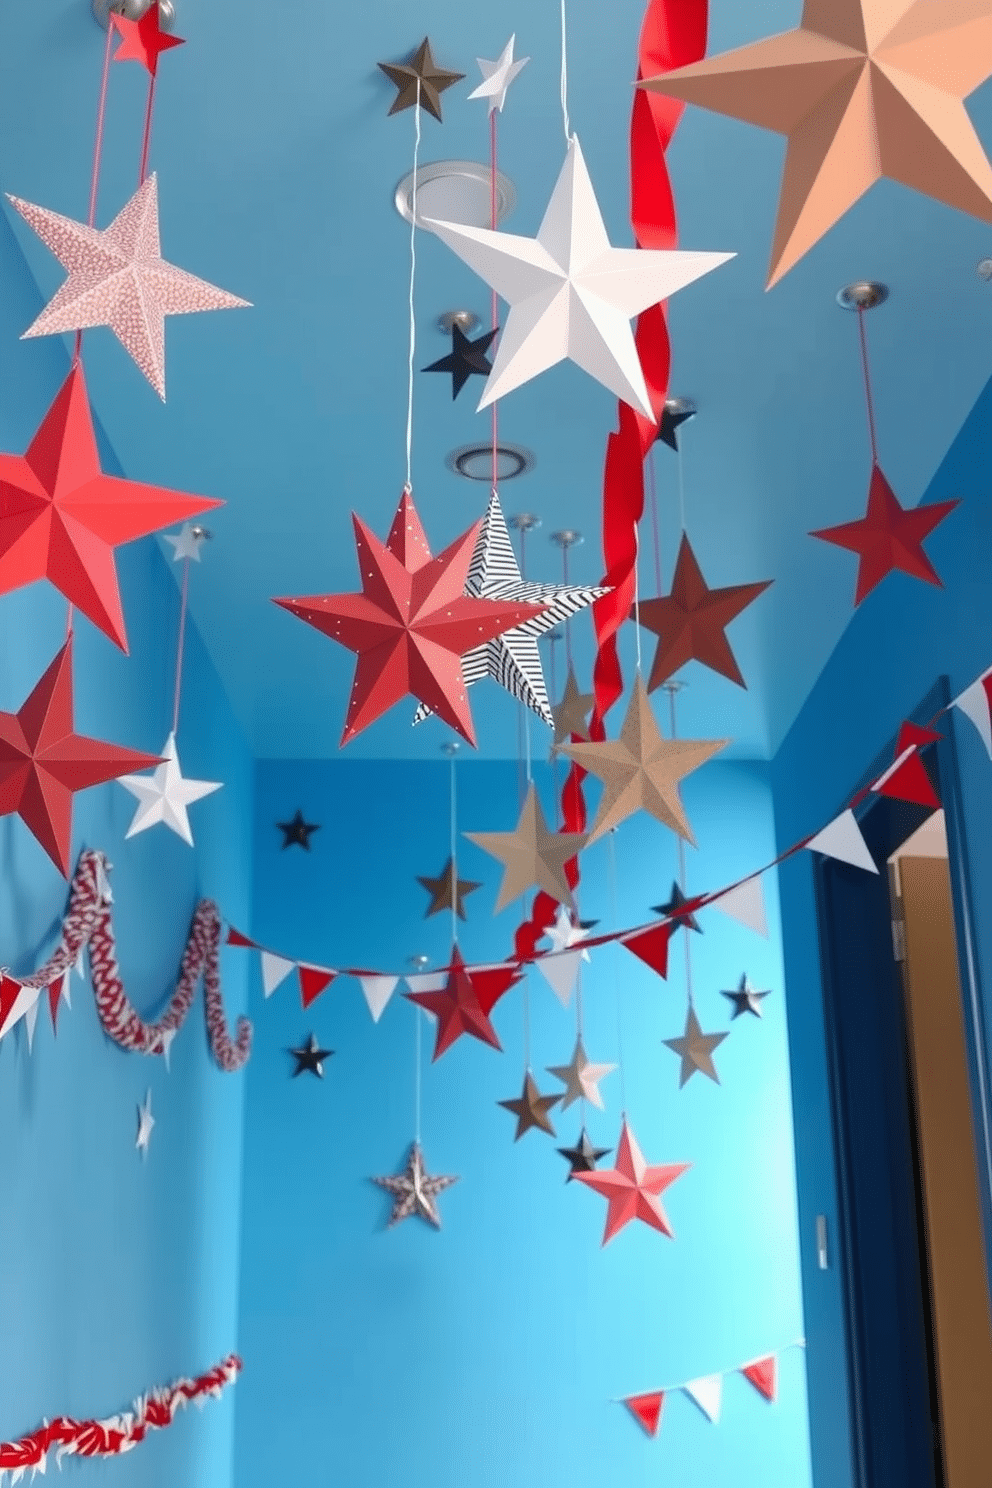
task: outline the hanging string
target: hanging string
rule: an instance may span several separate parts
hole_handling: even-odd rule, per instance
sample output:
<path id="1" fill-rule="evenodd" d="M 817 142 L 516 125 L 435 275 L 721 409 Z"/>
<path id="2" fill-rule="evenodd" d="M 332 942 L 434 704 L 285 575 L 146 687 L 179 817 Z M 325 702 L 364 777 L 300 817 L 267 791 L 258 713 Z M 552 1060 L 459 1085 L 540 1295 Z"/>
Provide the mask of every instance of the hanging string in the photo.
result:
<path id="1" fill-rule="evenodd" d="M 523 1021 L 523 1050 L 525 1075 L 531 1072 L 530 1031 L 530 1013 L 529 982 L 526 972 L 521 983 L 521 1001 Z M 526 914 L 526 907 L 523 912 Z"/>
<path id="2" fill-rule="evenodd" d="M 550 761 L 556 817 L 556 829 L 561 831 L 563 824 L 563 814 L 559 775 L 559 757 L 556 749 L 552 747 L 550 754 Z M 556 701 L 558 697 L 556 654 L 557 642 L 562 637 L 558 630 L 549 631 L 551 694 Z"/>
<path id="3" fill-rule="evenodd" d="M 571 145 L 571 133 L 567 99 L 568 89 L 567 62 L 566 0 L 561 0 L 560 10 L 561 18 L 561 58 L 560 81 L 560 96 L 566 145 Z"/>
<path id="4" fill-rule="evenodd" d="M 108 16 L 108 22 L 98 105 L 87 224 L 91 228 L 95 226 L 107 99 L 114 30 L 112 16 Z M 82 345 L 82 330 L 76 331 L 72 362 L 74 366 L 79 363 Z M 71 632 L 71 612 L 67 634 Z"/>
<path id="5" fill-rule="evenodd" d="M 422 1019 L 422 1010 L 418 1005 L 413 1004 L 415 1019 L 415 1076 L 414 1083 L 415 1127 L 415 1141 L 419 1147 L 421 1140 L 422 1073 L 421 1027 Z"/>
<path id="6" fill-rule="evenodd" d="M 412 490 L 412 452 L 414 388 L 416 337 L 415 302 L 417 208 L 417 182 L 421 136 L 420 81 L 418 77 L 415 108 L 415 138 L 411 195 L 409 315 L 408 389 L 406 431 L 406 477 L 404 489 L 408 495 Z"/>
<path id="7" fill-rule="evenodd" d="M 190 564 L 188 556 L 184 561 L 175 675 L 172 726 L 172 732 L 174 736 L 178 729 L 184 650 L 185 633 L 188 604 L 188 595 Z"/>
<path id="8" fill-rule="evenodd" d="M 858 305 L 857 314 L 868 423 L 873 467 L 878 464 L 875 418 L 864 319 L 864 306 Z"/>
<path id="9" fill-rule="evenodd" d="M 152 74 L 149 81 L 139 172 L 139 188 L 147 178 L 153 110 L 154 106 L 156 77 Z"/>
<path id="10" fill-rule="evenodd" d="M 678 475 L 679 504 L 680 508 L 680 532 L 684 535 L 686 530 L 685 497 L 683 462 L 682 440 L 680 439 L 677 453 Z"/>
<path id="11" fill-rule="evenodd" d="M 531 728 L 530 709 L 524 702 L 520 704 L 523 713 L 526 781 L 529 787 L 532 781 L 531 736 Z M 526 550 L 526 535 L 527 529 L 524 524 L 520 529 L 520 544 L 521 554 L 520 567 L 522 580 L 526 581 L 527 573 Z"/>
<path id="12" fill-rule="evenodd" d="M 616 1018 L 617 1063 L 620 1085 L 622 1122 L 626 1121 L 626 1102 L 625 1065 L 623 1049 L 622 1003 L 618 970 L 617 946 L 614 951 L 613 968 L 614 995 Z M 608 837 L 608 873 L 611 922 L 615 925 L 618 921 L 616 856 L 614 839 L 617 828 L 611 828 Z"/>
<path id="13" fill-rule="evenodd" d="M 565 623 L 566 656 L 567 668 L 569 672 L 573 671 L 572 637 L 571 632 L 571 615 L 567 615 Z M 569 548 L 567 544 L 562 544 L 563 582 L 565 586 L 569 586 Z"/>
<path id="14" fill-rule="evenodd" d="M 647 464 L 649 483 L 649 495 L 652 525 L 656 592 L 660 597 L 662 593 L 662 576 L 658 505 L 653 450 L 653 446 L 648 453 Z"/>
<path id="15" fill-rule="evenodd" d="M 450 805 L 449 809 L 450 825 L 450 851 L 452 891 L 451 896 L 451 909 L 452 943 L 454 947 L 458 945 L 458 911 L 457 828 L 457 796 L 455 766 L 456 757 L 455 750 L 457 746 L 451 745 L 450 750 Z"/>
<path id="16" fill-rule="evenodd" d="M 498 224 L 497 182 L 498 162 L 498 145 L 497 124 L 498 112 L 495 108 L 490 111 L 490 229 L 496 231 Z M 498 400 L 494 400 L 491 407 L 492 471 L 492 494 L 497 494 L 498 478 Z M 498 298 L 495 288 L 491 294 L 491 325 L 494 330 L 498 327 Z"/>
<path id="17" fill-rule="evenodd" d="M 687 998 L 690 1009 L 694 1007 L 694 999 L 692 986 L 690 929 L 683 922 L 682 933 L 684 952 Z M 678 857 L 679 869 L 678 886 L 683 897 L 686 892 L 686 859 L 685 840 L 678 833 Z M 680 684 L 670 683 L 665 687 L 669 694 L 670 708 L 670 734 L 673 741 L 677 738 L 676 695 Z"/>
<path id="18" fill-rule="evenodd" d="M 634 524 L 634 544 L 635 548 L 634 563 L 634 586 L 633 613 L 635 637 L 636 665 L 636 672 L 640 677 L 642 666 L 639 578 L 640 528 L 639 522 Z"/>

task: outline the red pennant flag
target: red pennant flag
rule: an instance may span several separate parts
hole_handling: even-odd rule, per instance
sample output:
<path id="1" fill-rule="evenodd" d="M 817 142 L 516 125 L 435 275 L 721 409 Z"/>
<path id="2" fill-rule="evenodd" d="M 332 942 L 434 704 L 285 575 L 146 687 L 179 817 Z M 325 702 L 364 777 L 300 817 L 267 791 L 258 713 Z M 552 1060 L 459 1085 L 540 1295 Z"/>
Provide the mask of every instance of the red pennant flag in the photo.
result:
<path id="1" fill-rule="evenodd" d="M 918 751 L 921 747 L 942 737 L 939 733 L 904 721 L 900 729 L 896 745 L 896 760 L 871 787 L 874 792 L 888 797 L 938 809 L 941 803 L 937 797 Z"/>
<path id="2" fill-rule="evenodd" d="M 622 944 L 663 978 L 667 978 L 669 943 L 674 929 L 678 927 L 678 921 L 664 921 L 622 940 Z"/>
<path id="3" fill-rule="evenodd" d="M 227 935 L 226 942 L 229 945 L 246 948 L 256 948 L 256 943 L 252 940 L 244 935 L 233 927 L 229 927 Z"/>
<path id="4" fill-rule="evenodd" d="M 48 986 L 47 990 L 53 1031 L 57 1032 L 57 1021 L 58 1007 L 62 996 L 63 978 L 61 977 Z"/>
<path id="5" fill-rule="evenodd" d="M 0 1029 L 4 1025 L 22 989 L 22 984 L 4 974 L 0 980 Z"/>
<path id="6" fill-rule="evenodd" d="M 303 1008 L 307 1009 L 326 989 L 334 979 L 335 973 L 322 968 L 300 965 L 298 969 L 302 1003 Z"/>
<path id="7" fill-rule="evenodd" d="M 772 1355 L 743 1367 L 740 1371 L 766 1400 L 774 1402 L 777 1392 L 777 1363 L 776 1356 Z"/>
<path id="8" fill-rule="evenodd" d="M 647 1434 L 652 1437 L 657 1434 L 664 1400 L 664 1392 L 656 1391 L 625 1398 L 624 1403 Z"/>

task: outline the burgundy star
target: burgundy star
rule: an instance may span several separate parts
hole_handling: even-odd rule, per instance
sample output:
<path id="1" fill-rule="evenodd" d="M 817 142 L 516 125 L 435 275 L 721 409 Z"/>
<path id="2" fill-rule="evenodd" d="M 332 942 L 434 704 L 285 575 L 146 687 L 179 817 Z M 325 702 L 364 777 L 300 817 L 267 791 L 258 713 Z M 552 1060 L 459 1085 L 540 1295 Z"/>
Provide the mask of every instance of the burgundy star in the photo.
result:
<path id="1" fill-rule="evenodd" d="M 433 1059 L 438 1059 L 462 1034 L 467 1034 L 501 1051 L 501 1046 L 489 1016 L 498 999 L 521 978 L 511 967 L 500 967 L 489 970 L 468 972 L 457 945 L 452 952 L 452 963 L 445 988 L 436 992 L 405 993 L 406 998 L 435 1015 L 438 1020 L 437 1036 Z"/>

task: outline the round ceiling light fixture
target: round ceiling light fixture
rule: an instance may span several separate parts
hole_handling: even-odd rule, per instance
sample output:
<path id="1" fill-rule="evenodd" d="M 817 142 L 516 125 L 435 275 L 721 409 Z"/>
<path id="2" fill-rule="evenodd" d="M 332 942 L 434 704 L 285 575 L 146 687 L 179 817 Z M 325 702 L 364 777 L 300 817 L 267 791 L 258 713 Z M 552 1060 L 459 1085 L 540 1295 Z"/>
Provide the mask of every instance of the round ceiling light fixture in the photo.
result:
<path id="1" fill-rule="evenodd" d="M 854 311 L 870 310 L 884 303 L 890 295 L 887 285 L 874 281 L 857 281 L 841 288 L 836 295 L 837 304 L 845 310 Z"/>
<path id="2" fill-rule="evenodd" d="M 466 336 L 470 336 L 480 324 L 480 317 L 470 310 L 462 309 L 446 311 L 437 317 L 437 328 L 443 335 L 450 335 L 455 326 Z"/>
<path id="3" fill-rule="evenodd" d="M 155 0 L 92 0 L 92 11 L 97 21 L 105 30 L 109 23 L 109 14 L 113 12 L 131 20 L 139 20 L 151 7 Z M 158 0 L 160 29 L 170 33 L 175 27 L 175 11 L 172 0 Z"/>
<path id="4" fill-rule="evenodd" d="M 489 228 L 492 224 L 492 175 L 488 165 L 472 161 L 448 160 L 422 165 L 416 173 L 417 226 L 427 227 L 427 218 L 467 226 Z M 516 206 L 516 190 L 511 180 L 501 172 L 496 172 L 496 221 L 500 224 Z M 408 223 L 413 221 L 414 172 L 409 172 L 397 185 L 394 195 L 395 208 Z"/>
<path id="5" fill-rule="evenodd" d="M 474 481 L 493 483 L 493 449 L 491 444 L 476 443 L 464 446 L 452 451 L 446 458 L 446 465 L 454 473 Z M 501 442 L 496 448 L 496 481 L 502 483 L 517 478 L 533 469 L 536 462 L 533 453 L 519 446 Z"/>

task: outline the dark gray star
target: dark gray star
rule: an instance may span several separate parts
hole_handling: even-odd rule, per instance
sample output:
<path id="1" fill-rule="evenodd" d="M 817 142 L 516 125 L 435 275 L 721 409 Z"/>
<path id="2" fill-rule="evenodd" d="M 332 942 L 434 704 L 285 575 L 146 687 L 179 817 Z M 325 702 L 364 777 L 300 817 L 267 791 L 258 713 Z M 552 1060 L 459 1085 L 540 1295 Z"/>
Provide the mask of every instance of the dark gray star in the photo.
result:
<path id="1" fill-rule="evenodd" d="M 768 990 L 756 990 L 751 987 L 746 973 L 741 977 L 737 990 L 723 990 L 722 994 L 735 1004 L 732 1020 L 746 1013 L 750 1013 L 759 1018 L 763 1016 L 761 1005 L 761 1001 L 770 994 Z"/>
<path id="2" fill-rule="evenodd" d="M 565 1181 L 570 1182 L 576 1173 L 595 1171 L 598 1161 L 607 1156 L 612 1149 L 596 1149 L 591 1142 L 584 1127 L 574 1147 L 557 1149 L 561 1155 L 567 1159 L 570 1165 L 570 1170 Z"/>
<path id="3" fill-rule="evenodd" d="M 322 1079 L 324 1075 L 323 1062 L 334 1054 L 333 1050 L 321 1048 L 315 1035 L 311 1033 L 306 1044 L 297 1048 L 288 1050 L 296 1061 L 296 1067 L 293 1072 L 293 1079 L 304 1072 L 309 1072 Z"/>
<path id="4" fill-rule="evenodd" d="M 681 907 L 689 901 L 682 891 L 677 882 L 673 881 L 670 899 L 666 903 L 652 907 L 652 913 L 668 917 L 675 916 Z M 693 913 L 678 915 L 678 925 L 685 929 L 703 933 Z"/>
<path id="5" fill-rule="evenodd" d="M 488 377 L 493 365 L 485 354 L 498 333 L 499 327 L 473 341 L 468 338 L 457 324 L 451 324 L 452 348 L 450 354 L 422 369 L 425 372 L 437 372 L 450 373 L 452 378 L 452 400 L 456 398 L 472 374 Z"/>
<path id="6" fill-rule="evenodd" d="M 276 823 L 278 829 L 284 833 L 284 840 L 281 846 L 283 850 L 293 845 L 298 845 L 310 852 L 310 835 L 320 829 L 319 825 L 306 822 L 301 811 L 297 810 L 290 821 Z"/>
<path id="7" fill-rule="evenodd" d="M 695 410 L 681 409 L 673 412 L 666 403 L 663 412 L 658 434 L 655 442 L 663 442 L 674 451 L 678 453 L 677 429 L 685 422 L 693 417 Z"/>

